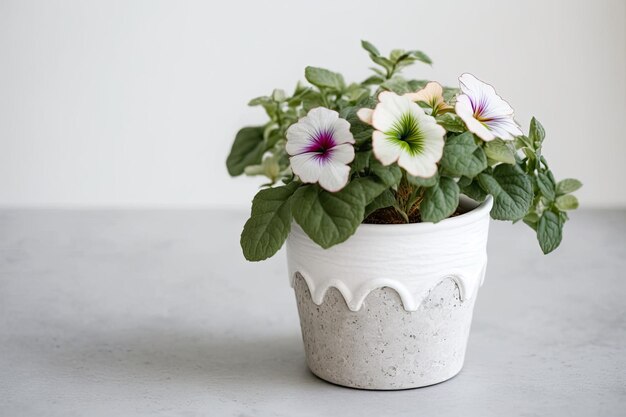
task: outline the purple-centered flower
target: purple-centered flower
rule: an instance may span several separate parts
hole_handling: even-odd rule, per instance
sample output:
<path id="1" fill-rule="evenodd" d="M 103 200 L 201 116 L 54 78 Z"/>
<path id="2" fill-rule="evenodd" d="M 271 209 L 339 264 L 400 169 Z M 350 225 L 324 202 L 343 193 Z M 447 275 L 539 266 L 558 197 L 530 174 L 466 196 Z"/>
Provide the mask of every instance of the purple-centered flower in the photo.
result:
<path id="1" fill-rule="evenodd" d="M 466 73 L 458 77 L 462 94 L 457 97 L 455 108 L 456 113 L 465 123 L 468 129 L 485 141 L 491 141 L 497 137 L 506 140 L 511 140 L 515 137 L 524 134 L 514 119 L 514 111 L 510 105 L 497 94 L 492 86 L 479 80 L 471 74 Z"/>
<path id="2" fill-rule="evenodd" d="M 302 182 L 309 183 L 318 183 L 323 188 L 331 192 L 336 192 L 343 188 L 348 182 L 350 170 L 349 164 L 354 158 L 355 153 L 352 145 L 355 141 L 351 132 L 349 122 L 340 118 L 337 112 L 319 106 L 309 111 L 307 115 L 288 128 L 286 133 L 287 139 L 286 149 L 290 157 L 292 172 L 299 177 Z"/>

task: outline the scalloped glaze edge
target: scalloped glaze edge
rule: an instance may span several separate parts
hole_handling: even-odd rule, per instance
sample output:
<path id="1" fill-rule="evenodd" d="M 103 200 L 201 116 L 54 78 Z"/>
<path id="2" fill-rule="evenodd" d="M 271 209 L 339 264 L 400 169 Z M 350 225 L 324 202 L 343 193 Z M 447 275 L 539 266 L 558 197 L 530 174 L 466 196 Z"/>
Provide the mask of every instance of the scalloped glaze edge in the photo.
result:
<path id="1" fill-rule="evenodd" d="M 358 311 L 371 291 L 384 287 L 393 288 L 399 295 L 406 311 L 416 311 L 432 289 L 445 279 L 451 279 L 458 284 L 462 301 L 473 298 L 484 281 L 487 262 L 486 248 L 489 223 L 489 212 L 493 203 L 492 197 L 488 197 L 482 204 L 478 205 L 470 200 L 462 200 L 461 207 L 471 210 L 461 215 L 446 219 L 438 223 L 424 223 L 397 225 L 382 225 L 362 224 L 347 241 L 325 250 L 315 244 L 295 222 L 287 241 L 287 255 L 290 284 L 293 288 L 294 278 L 298 273 L 305 279 L 315 304 L 321 305 L 329 288 L 334 287 L 342 294 L 350 310 Z"/>

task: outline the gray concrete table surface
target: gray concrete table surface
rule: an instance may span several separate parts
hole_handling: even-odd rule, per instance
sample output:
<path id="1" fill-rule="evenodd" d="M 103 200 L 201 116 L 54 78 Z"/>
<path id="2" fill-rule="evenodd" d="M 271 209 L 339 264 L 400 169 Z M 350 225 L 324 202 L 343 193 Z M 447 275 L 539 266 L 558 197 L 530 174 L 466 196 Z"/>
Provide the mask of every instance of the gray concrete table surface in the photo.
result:
<path id="1" fill-rule="evenodd" d="M 319 380 L 306 369 L 293 290 L 288 285 L 284 252 L 264 263 L 247 263 L 239 252 L 239 234 L 247 213 L 235 211 L 185 210 L 120 211 L 0 210 L 0 416 L 287 416 L 626 416 L 626 211 L 583 211 L 572 214 L 562 247 L 551 256 L 543 257 L 529 228 L 492 221 L 487 277 L 479 295 L 464 370 L 449 382 L 421 389 L 392 392 L 367 392 L 335 386 Z"/>

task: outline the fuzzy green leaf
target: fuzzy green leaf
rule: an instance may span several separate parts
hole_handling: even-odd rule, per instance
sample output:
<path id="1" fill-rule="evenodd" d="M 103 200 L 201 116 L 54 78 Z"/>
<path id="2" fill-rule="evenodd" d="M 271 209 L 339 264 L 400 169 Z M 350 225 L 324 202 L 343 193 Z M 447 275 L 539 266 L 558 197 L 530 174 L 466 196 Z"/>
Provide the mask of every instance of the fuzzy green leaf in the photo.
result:
<path id="1" fill-rule="evenodd" d="M 364 217 L 366 218 L 372 213 L 380 209 L 394 206 L 396 204 L 396 200 L 392 191 L 388 189 L 381 194 L 377 197 L 369 204 L 366 206 L 365 211 Z"/>
<path id="2" fill-rule="evenodd" d="M 305 78 L 312 84 L 320 88 L 329 88 L 338 91 L 342 91 L 345 87 L 345 83 L 342 75 L 326 69 L 309 66 L 305 68 Z"/>
<path id="3" fill-rule="evenodd" d="M 251 216 L 244 226 L 241 236 L 240 242 L 245 258 L 250 261 L 261 261 L 274 255 L 282 246 L 290 231 L 292 218 L 291 211 L 291 197 L 299 186 L 295 181 L 285 186 L 260 190 L 253 199 Z"/>
<path id="4" fill-rule="evenodd" d="M 436 223 L 452 215 L 458 206 L 459 202 L 459 187 L 453 179 L 446 177 L 441 177 L 436 185 L 426 189 L 423 200 L 420 205 L 420 213 L 423 221 Z"/>
<path id="5" fill-rule="evenodd" d="M 545 131 L 543 127 L 539 121 L 533 117 L 530 122 L 529 135 L 529 139 L 536 147 L 542 143 L 545 137 Z"/>
<path id="6" fill-rule="evenodd" d="M 353 179 L 346 187 L 346 188 L 350 189 L 350 193 L 355 193 L 361 196 L 364 206 L 369 204 L 389 187 L 381 180 L 375 176 L 367 176 Z"/>
<path id="7" fill-rule="evenodd" d="M 453 113 L 445 113 L 437 116 L 436 119 L 437 123 L 443 127 L 449 132 L 460 133 L 465 132 L 467 129 L 464 122 L 460 117 Z"/>
<path id="8" fill-rule="evenodd" d="M 482 148 L 477 145 L 471 132 L 467 132 L 462 134 L 448 138 L 445 144 L 441 165 L 448 172 L 456 176 L 466 176 L 472 178 L 487 168 L 487 161 L 486 156 Z"/>
<path id="9" fill-rule="evenodd" d="M 354 138 L 357 145 L 362 144 L 371 140 L 373 131 L 373 128 L 359 119 L 357 113 L 360 108 L 364 107 L 368 107 L 369 101 L 363 105 L 347 107 L 341 110 L 340 117 L 346 119 L 350 124 L 350 130 Z"/>
<path id="10" fill-rule="evenodd" d="M 557 208 L 563 211 L 571 210 L 575 210 L 579 207 L 579 203 L 577 198 L 570 194 L 565 194 L 567 195 L 562 195 L 556 198 L 555 204 Z"/>
<path id="11" fill-rule="evenodd" d="M 401 77 L 394 77 L 383 82 L 380 86 L 385 89 L 391 91 L 400 95 L 407 93 L 412 92 L 412 88 L 406 80 Z"/>
<path id="12" fill-rule="evenodd" d="M 555 185 L 548 174 L 543 172 L 540 172 L 537 177 L 537 185 L 542 195 L 551 202 L 555 200 Z"/>
<path id="13" fill-rule="evenodd" d="M 562 238 L 562 232 L 563 224 L 558 215 L 551 211 L 544 211 L 539 220 L 537 227 L 537 238 L 544 254 L 548 254 L 554 250 L 560 245 Z"/>
<path id="14" fill-rule="evenodd" d="M 498 220 L 518 220 L 524 217 L 528 210 L 532 202 L 534 194 L 531 181 L 527 175 L 516 165 L 501 164 L 495 167 L 493 174 L 481 173 L 477 178 L 482 189 L 486 191 L 494 197 L 494 203 L 491 213 L 491 217 Z"/>
<path id="15" fill-rule="evenodd" d="M 484 190 L 483 190 L 478 181 L 475 179 L 466 185 L 461 188 L 461 193 L 478 202 L 483 202 L 489 194 Z"/>
<path id="16" fill-rule="evenodd" d="M 355 157 L 352 163 L 350 164 L 352 173 L 356 172 L 360 172 L 367 168 L 368 168 L 371 155 L 371 151 L 364 151 L 360 152 L 356 152 Z"/>
<path id="17" fill-rule="evenodd" d="M 414 50 L 409 52 L 409 55 L 416 60 L 427 64 L 432 65 L 432 60 L 423 52 L 418 50 Z"/>
<path id="18" fill-rule="evenodd" d="M 375 55 L 371 55 L 370 53 L 370 59 L 377 64 L 381 66 L 386 70 L 389 76 L 394 66 L 393 62 L 391 61 L 387 58 L 381 56 Z"/>
<path id="19" fill-rule="evenodd" d="M 500 139 L 495 139 L 485 144 L 484 149 L 486 156 L 492 160 L 505 163 L 511 164 L 515 164 L 515 154 L 509 145 L 510 142 L 506 142 Z"/>
<path id="20" fill-rule="evenodd" d="M 361 84 L 366 86 L 373 85 L 378 85 L 382 84 L 385 80 L 382 76 L 378 75 L 373 75 L 362 81 L 362 83 Z"/>
<path id="21" fill-rule="evenodd" d="M 362 193 L 362 184 L 356 186 L 354 181 L 343 189 L 334 193 L 328 192 L 315 185 L 300 187 L 294 195 L 292 212 L 295 220 L 312 240 L 324 249 L 347 240 L 352 235 L 363 220 L 365 206 Z"/>
<path id="22" fill-rule="evenodd" d="M 381 54 L 380 53 L 376 47 L 371 43 L 367 41 L 363 40 L 361 41 L 361 45 L 366 51 L 375 56 L 379 56 Z"/>
<path id="23" fill-rule="evenodd" d="M 400 168 L 396 165 L 384 166 L 376 159 L 372 158 L 370 162 L 370 171 L 379 178 L 380 178 L 383 183 L 389 187 L 397 185 L 400 181 L 402 177 L 402 173 Z"/>
<path id="24" fill-rule="evenodd" d="M 570 178 L 562 180 L 558 183 L 556 188 L 556 192 L 559 196 L 571 193 L 576 191 L 582 187 L 582 183 L 578 180 Z"/>
<path id="25" fill-rule="evenodd" d="M 264 126 L 257 126 L 255 127 L 243 127 L 237 134 L 226 162 L 228 171 L 231 176 L 237 176 L 243 174 L 245 167 L 252 165 L 257 165 L 261 163 L 263 154 L 265 151 L 264 135 Z"/>
<path id="26" fill-rule="evenodd" d="M 427 178 L 415 176 L 413 176 L 407 173 L 406 176 L 407 181 L 411 184 L 420 187 L 431 187 L 438 183 L 438 173 L 432 176 Z"/>

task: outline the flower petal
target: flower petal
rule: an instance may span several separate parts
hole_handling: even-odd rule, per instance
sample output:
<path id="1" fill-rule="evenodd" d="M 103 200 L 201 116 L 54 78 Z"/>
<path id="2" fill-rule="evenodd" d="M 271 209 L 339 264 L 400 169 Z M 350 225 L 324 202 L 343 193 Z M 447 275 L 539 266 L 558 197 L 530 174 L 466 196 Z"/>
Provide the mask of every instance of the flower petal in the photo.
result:
<path id="1" fill-rule="evenodd" d="M 308 112 L 306 117 L 308 117 L 312 125 L 318 130 L 330 130 L 333 126 L 335 122 L 339 117 L 339 115 L 337 112 L 324 107 L 318 107 L 312 109 Z"/>
<path id="2" fill-rule="evenodd" d="M 354 147 L 350 144 L 342 144 L 332 148 L 330 155 L 328 159 L 333 162 L 343 163 L 344 164 L 348 164 L 353 161 L 355 156 L 355 152 Z"/>
<path id="3" fill-rule="evenodd" d="M 333 138 L 336 144 L 340 145 L 341 144 L 349 143 L 351 144 L 356 142 L 350 130 L 350 123 L 346 120 L 341 118 L 337 118 L 331 125 L 332 133 Z"/>
<path id="4" fill-rule="evenodd" d="M 374 110 L 372 109 L 366 108 L 362 108 L 357 111 L 357 117 L 363 122 L 370 125 L 372 124 L 372 118 Z"/>
<path id="5" fill-rule="evenodd" d="M 319 176 L 319 185 L 328 191 L 333 192 L 341 190 L 347 183 L 349 178 L 350 168 L 349 166 L 337 161 L 331 160 L 323 166 Z"/>
<path id="6" fill-rule="evenodd" d="M 286 150 L 289 155 L 296 155 L 306 151 L 312 142 L 316 134 L 315 126 L 311 124 L 309 119 L 305 116 L 296 123 L 289 126 L 286 132 L 287 141 L 286 146 Z"/>
<path id="7" fill-rule="evenodd" d="M 397 161 L 402 151 L 401 147 L 396 143 L 388 139 L 385 133 L 377 130 L 373 132 L 372 139 L 372 145 L 374 154 L 381 163 L 386 166 L 391 164 Z"/>
<path id="8" fill-rule="evenodd" d="M 412 102 L 406 97 L 400 96 L 392 92 L 386 91 L 379 94 L 378 98 L 379 102 L 374 110 L 372 118 L 372 124 L 377 130 L 385 132 L 391 130 L 398 119 L 405 113 L 424 114 L 424 111 L 416 104 Z"/>
<path id="9" fill-rule="evenodd" d="M 408 153 L 404 152 L 399 156 L 398 165 L 406 170 L 410 175 L 427 178 L 432 177 L 437 171 L 437 167 L 436 162 L 426 155 L 422 154 L 416 155 L 411 155 Z"/>
<path id="10" fill-rule="evenodd" d="M 504 140 L 510 140 L 514 139 L 514 136 L 518 136 L 523 134 L 519 126 L 512 117 L 503 117 L 505 118 L 494 119 L 485 123 L 494 134 L 498 137 Z"/>
<path id="11" fill-rule="evenodd" d="M 309 183 L 314 183 L 318 181 L 322 168 L 317 154 L 313 153 L 304 153 L 290 157 L 290 162 L 293 173 L 299 177 L 302 182 Z"/>
<path id="12" fill-rule="evenodd" d="M 408 93 L 403 95 L 414 102 L 422 101 L 430 104 L 433 100 L 437 100 L 439 98 L 443 99 L 443 88 L 439 83 L 435 82 L 428 82 L 425 87 L 418 91 L 414 93 Z"/>
<path id="13" fill-rule="evenodd" d="M 425 115 L 420 120 L 420 127 L 423 137 L 423 146 L 422 153 L 435 162 L 438 162 L 441 158 L 443 154 L 443 150 L 445 143 L 443 139 L 446 133 L 445 129 L 437 123 L 435 119 L 431 116 Z"/>
<path id="14" fill-rule="evenodd" d="M 475 134 L 485 141 L 490 141 L 495 139 L 495 135 L 481 122 L 474 118 L 474 112 L 471 104 L 470 99 L 467 95 L 463 94 L 457 97 L 455 108 L 456 113 L 465 123 L 469 131 Z"/>

